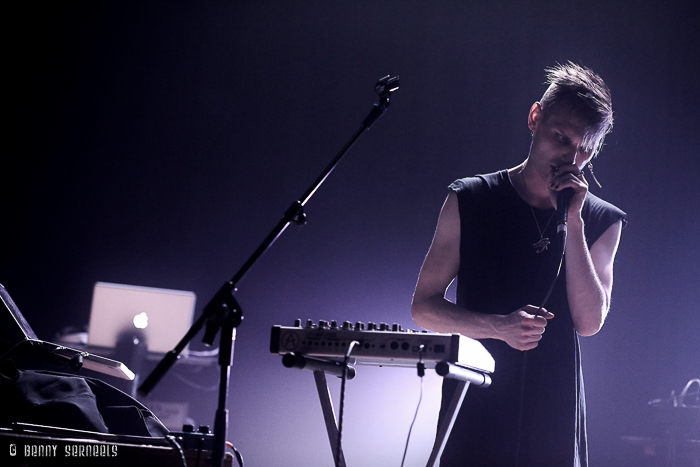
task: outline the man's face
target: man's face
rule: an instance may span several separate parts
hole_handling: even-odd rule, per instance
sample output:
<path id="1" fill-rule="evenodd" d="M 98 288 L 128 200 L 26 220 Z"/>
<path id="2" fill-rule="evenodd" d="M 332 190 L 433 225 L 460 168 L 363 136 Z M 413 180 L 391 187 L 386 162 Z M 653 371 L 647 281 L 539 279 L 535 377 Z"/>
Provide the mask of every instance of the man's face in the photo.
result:
<path id="1" fill-rule="evenodd" d="M 531 109 L 528 122 L 533 135 L 530 151 L 529 160 L 534 165 L 539 176 L 547 185 L 551 184 L 552 179 L 557 173 L 568 172 L 578 174 L 592 158 L 592 150 L 584 148 L 585 130 L 585 124 L 582 119 L 566 111 L 556 111 L 545 116 L 537 102 Z"/>

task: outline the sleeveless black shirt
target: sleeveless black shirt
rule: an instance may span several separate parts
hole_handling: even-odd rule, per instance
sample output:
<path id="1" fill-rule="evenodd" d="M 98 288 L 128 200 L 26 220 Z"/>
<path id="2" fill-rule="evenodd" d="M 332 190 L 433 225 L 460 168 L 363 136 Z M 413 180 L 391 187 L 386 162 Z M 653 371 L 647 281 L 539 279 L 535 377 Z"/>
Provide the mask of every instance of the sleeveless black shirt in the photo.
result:
<path id="1" fill-rule="evenodd" d="M 441 459 L 441 466 L 530 466 L 535 467 L 588 466 L 585 427 L 585 402 L 578 341 L 568 305 L 564 264 L 554 289 L 544 308 L 556 315 L 549 322 L 537 348 L 524 352 L 516 350 L 499 340 L 485 339 L 481 341 L 495 359 L 496 367 L 490 388 L 470 388 Z M 511 182 L 507 170 L 458 180 L 449 186 L 457 194 L 461 224 L 460 267 L 457 280 L 457 304 L 472 311 L 494 314 L 508 314 L 528 304 L 537 306 L 541 304 L 556 274 L 561 248 L 558 243 L 553 209 L 543 210 L 532 208 L 518 195 Z M 582 210 L 586 240 L 589 248 L 612 225 L 627 214 L 588 192 Z M 540 238 L 537 223 L 552 243 L 547 250 L 537 254 L 533 246 Z M 455 384 L 446 379 L 443 385 L 443 411 L 449 402 Z"/>

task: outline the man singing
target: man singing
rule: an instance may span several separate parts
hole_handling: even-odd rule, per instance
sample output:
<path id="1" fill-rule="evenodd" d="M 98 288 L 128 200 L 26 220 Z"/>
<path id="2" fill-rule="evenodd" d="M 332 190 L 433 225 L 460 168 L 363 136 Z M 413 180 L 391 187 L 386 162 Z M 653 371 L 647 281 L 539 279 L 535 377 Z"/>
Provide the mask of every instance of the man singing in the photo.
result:
<path id="1" fill-rule="evenodd" d="M 527 124 L 533 136 L 525 161 L 510 169 L 455 181 L 442 208 L 433 240 L 422 267 L 413 298 L 412 313 L 417 325 L 436 332 L 458 333 L 481 341 L 497 362 L 492 384 L 488 389 L 472 389 L 467 395 L 441 459 L 441 466 L 523 466 L 542 467 L 587 466 L 585 407 L 578 336 L 590 336 L 600 331 L 610 306 L 614 260 L 626 214 L 614 206 L 589 193 L 583 170 L 599 152 L 613 121 L 610 89 L 593 70 L 570 63 L 546 70 L 549 85 L 541 100 L 530 107 Z M 568 233 L 563 266 L 545 306 L 541 306 L 557 273 L 561 252 L 556 222 L 557 194 L 567 188 L 574 190 L 568 205 Z M 451 379 L 443 382 L 443 411 L 455 389 Z M 445 291 L 457 276 L 456 305 L 445 298 Z"/>

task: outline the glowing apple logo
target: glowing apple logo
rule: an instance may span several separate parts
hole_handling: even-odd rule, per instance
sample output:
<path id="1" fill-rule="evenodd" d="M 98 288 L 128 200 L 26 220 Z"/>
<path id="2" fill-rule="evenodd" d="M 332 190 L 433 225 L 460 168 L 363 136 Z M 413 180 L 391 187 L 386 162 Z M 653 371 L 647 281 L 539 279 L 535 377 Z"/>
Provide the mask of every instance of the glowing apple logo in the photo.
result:
<path id="1" fill-rule="evenodd" d="M 139 329 L 144 329 L 147 327 L 148 323 L 148 317 L 146 313 L 145 312 L 141 312 L 140 314 L 134 316 L 133 321 L 134 326 Z"/>

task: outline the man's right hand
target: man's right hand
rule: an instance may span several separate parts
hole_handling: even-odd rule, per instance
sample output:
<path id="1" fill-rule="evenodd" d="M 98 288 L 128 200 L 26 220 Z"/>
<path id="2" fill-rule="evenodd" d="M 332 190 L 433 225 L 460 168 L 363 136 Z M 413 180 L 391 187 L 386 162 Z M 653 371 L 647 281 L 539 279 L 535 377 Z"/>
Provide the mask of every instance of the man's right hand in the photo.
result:
<path id="1" fill-rule="evenodd" d="M 508 345 L 517 350 L 525 351 L 535 348 L 542 337 L 548 320 L 555 316 L 544 309 L 531 305 L 527 305 L 507 315 L 502 315 L 497 326 L 498 332 L 498 339 L 505 341 Z"/>

